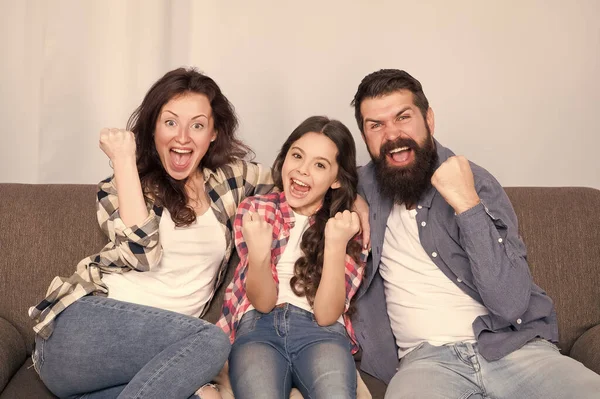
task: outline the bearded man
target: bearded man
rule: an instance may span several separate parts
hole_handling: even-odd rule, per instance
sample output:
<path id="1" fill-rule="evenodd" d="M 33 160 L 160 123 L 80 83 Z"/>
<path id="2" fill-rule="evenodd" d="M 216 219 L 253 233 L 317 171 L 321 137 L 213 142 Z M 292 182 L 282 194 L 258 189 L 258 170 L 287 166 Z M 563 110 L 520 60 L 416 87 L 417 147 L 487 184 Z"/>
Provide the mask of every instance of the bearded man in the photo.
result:
<path id="1" fill-rule="evenodd" d="M 448 399 L 471 398 L 600 398 L 600 376 L 569 357 L 561 355 L 556 345 L 558 338 L 556 314 L 552 300 L 532 280 L 526 257 L 526 248 L 518 234 L 517 219 L 511 204 L 501 185 L 488 171 L 447 149 L 434 139 L 435 127 L 434 114 L 419 82 L 405 71 L 388 69 L 371 73 L 361 81 L 352 103 L 358 125 L 372 159 L 360 172 L 359 193 L 369 202 L 372 251 L 364 280 L 358 294 L 354 325 L 362 353 L 361 369 L 388 384 L 385 398 L 433 398 Z"/>

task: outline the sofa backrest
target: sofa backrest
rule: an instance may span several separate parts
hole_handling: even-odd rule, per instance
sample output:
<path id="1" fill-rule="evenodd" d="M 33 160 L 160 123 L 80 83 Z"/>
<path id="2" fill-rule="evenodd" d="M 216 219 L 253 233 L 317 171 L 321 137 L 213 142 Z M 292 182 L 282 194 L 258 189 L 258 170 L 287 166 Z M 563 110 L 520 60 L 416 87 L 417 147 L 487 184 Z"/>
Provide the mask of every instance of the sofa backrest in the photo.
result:
<path id="1" fill-rule="evenodd" d="M 600 323 L 600 190 L 578 187 L 544 188 L 530 187 L 516 187 L 505 189 L 515 209 L 519 222 L 519 231 L 527 247 L 529 265 L 536 284 L 543 288 L 554 301 L 558 315 L 560 346 L 563 353 L 568 354 L 575 340 L 589 328 Z"/>
<path id="2" fill-rule="evenodd" d="M 42 300 L 51 281 L 56 275 L 69 276 L 75 271 L 75 267 L 80 260 L 100 250 L 107 241 L 98 225 L 95 212 L 96 185 L 48 185 L 0 184 L 0 317 L 7 319 L 16 326 L 25 339 L 29 354 L 33 344 L 33 322 L 27 315 L 28 308 Z"/>
<path id="3" fill-rule="evenodd" d="M 0 184 L 0 316 L 14 324 L 26 340 L 28 354 L 32 349 L 33 339 L 32 322 L 27 315 L 27 309 L 42 299 L 50 282 L 57 275 L 70 276 L 80 260 L 100 250 L 107 241 L 97 224 L 95 213 L 95 185 L 48 185 Z M 555 301 L 558 314 L 561 346 L 564 353 L 568 353 L 575 339 L 591 326 L 600 323 L 600 222 L 600 190 L 584 188 L 540 188 L 521 187 L 506 189 L 519 218 L 521 234 L 528 248 L 528 258 L 534 279 Z M 214 322 L 220 310 L 220 301 L 215 301 L 207 317 Z M 216 295 L 223 295 L 223 286 Z M 230 268 L 236 263 L 233 259 Z"/>

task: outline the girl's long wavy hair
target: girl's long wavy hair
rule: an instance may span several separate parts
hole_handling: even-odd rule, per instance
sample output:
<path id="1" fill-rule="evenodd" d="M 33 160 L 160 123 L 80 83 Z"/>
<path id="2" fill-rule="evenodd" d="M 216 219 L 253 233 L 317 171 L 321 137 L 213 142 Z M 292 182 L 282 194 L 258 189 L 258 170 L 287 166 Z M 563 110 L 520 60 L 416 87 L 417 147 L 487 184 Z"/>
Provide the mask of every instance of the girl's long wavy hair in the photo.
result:
<path id="1" fill-rule="evenodd" d="M 205 168 L 213 170 L 233 161 L 244 158 L 253 152 L 237 138 L 235 133 L 238 126 L 238 120 L 234 108 L 214 80 L 192 68 L 178 68 L 167 73 L 150 88 L 139 107 L 135 110 L 128 120 L 127 129 L 134 133 L 136 142 L 136 154 L 138 171 L 145 196 L 153 198 L 156 203 L 167 208 L 176 226 L 180 227 L 192 224 L 196 219 L 195 210 L 188 204 L 189 200 L 185 187 L 187 180 L 175 180 L 166 172 L 157 152 L 154 139 L 156 124 L 162 107 L 172 99 L 184 95 L 193 93 L 205 95 L 210 102 L 214 120 L 214 127 L 217 135 L 199 164 L 200 172 Z"/>
<path id="2" fill-rule="evenodd" d="M 346 210 L 351 210 L 356 198 L 358 178 L 356 163 L 356 152 L 355 143 L 352 135 L 346 126 L 337 120 L 332 120 L 324 116 L 313 116 L 301 123 L 291 134 L 283 145 L 273 165 L 273 177 L 276 186 L 283 192 L 282 167 L 288 152 L 292 145 L 304 135 L 311 132 L 322 134 L 331 140 L 337 147 L 336 161 L 338 165 L 338 172 L 337 179 L 341 186 L 337 189 L 329 189 L 324 196 L 322 206 L 314 216 L 314 222 L 303 234 L 300 248 L 303 254 L 296 262 L 294 268 L 294 275 L 290 282 L 291 289 L 297 296 L 305 296 L 312 308 L 321 278 L 324 258 L 324 234 L 327 221 L 337 213 Z M 361 248 L 360 244 L 354 240 L 350 240 L 347 246 L 347 252 L 358 264 Z M 354 309 L 353 305 L 349 311 Z"/>

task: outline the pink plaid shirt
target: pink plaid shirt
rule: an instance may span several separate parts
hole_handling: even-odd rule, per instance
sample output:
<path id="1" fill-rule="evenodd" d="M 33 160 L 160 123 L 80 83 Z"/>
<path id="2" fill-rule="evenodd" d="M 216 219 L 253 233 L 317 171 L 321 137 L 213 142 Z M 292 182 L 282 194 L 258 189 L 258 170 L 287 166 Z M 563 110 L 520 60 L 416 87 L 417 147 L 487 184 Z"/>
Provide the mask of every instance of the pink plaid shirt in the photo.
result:
<path id="1" fill-rule="evenodd" d="M 245 285 L 248 263 L 248 250 L 242 234 L 242 219 L 244 214 L 250 210 L 264 217 L 273 227 L 273 235 L 274 243 L 271 250 L 271 260 L 272 274 L 278 291 L 279 283 L 276 266 L 287 245 L 291 229 L 295 223 L 293 213 L 285 198 L 285 194 L 281 192 L 247 198 L 239 205 L 234 222 L 234 236 L 236 248 L 240 258 L 240 262 L 236 270 L 232 281 L 226 290 L 221 318 L 217 324 L 230 336 L 231 343 L 235 338 L 235 334 L 239 321 L 251 304 L 246 294 Z M 353 345 L 352 354 L 359 350 L 350 318 L 345 313 L 350 305 L 350 301 L 357 291 L 363 278 L 366 260 L 368 255 L 368 251 L 363 251 L 361 255 L 361 261 L 358 265 L 352 257 L 346 254 L 345 277 L 346 295 L 345 308 L 343 317 L 346 329 Z M 313 223 L 312 217 L 309 223 Z M 358 234 L 355 239 L 359 239 Z"/>

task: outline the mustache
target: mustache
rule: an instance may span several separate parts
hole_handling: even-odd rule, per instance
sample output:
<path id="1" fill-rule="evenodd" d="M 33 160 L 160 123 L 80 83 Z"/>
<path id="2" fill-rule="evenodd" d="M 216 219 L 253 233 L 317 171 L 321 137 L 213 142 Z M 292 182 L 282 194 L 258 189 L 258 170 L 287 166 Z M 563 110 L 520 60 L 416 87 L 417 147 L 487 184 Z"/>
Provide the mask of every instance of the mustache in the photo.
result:
<path id="1" fill-rule="evenodd" d="M 383 144 L 380 148 L 380 157 L 385 157 L 386 153 L 387 154 L 394 149 L 402 147 L 407 147 L 413 150 L 417 150 L 421 147 L 411 138 L 398 138 L 393 141 L 388 141 Z"/>

